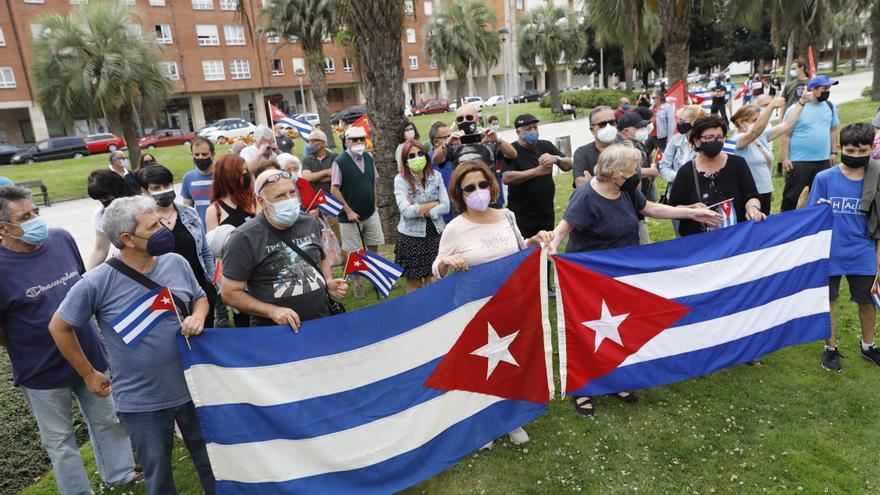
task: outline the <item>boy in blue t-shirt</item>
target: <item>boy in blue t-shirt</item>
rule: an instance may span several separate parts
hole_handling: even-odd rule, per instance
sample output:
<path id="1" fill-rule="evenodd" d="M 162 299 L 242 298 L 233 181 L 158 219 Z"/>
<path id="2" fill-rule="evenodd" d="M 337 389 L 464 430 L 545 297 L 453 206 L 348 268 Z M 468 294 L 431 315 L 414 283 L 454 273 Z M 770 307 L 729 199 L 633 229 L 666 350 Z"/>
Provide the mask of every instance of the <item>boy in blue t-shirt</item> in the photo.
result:
<path id="1" fill-rule="evenodd" d="M 874 134 L 872 127 L 866 123 L 856 123 L 846 126 L 840 133 L 841 155 L 840 165 L 817 173 L 811 188 L 808 204 L 827 203 L 832 206 L 834 215 L 829 265 L 829 280 L 831 327 L 831 337 L 827 339 L 821 360 L 822 367 L 831 371 L 842 372 L 835 334 L 835 316 L 841 278 L 845 276 L 850 289 L 851 300 L 857 303 L 862 336 L 860 348 L 860 356 L 880 367 L 880 352 L 874 344 L 876 310 L 871 298 L 871 290 L 878 267 L 877 242 L 869 236 L 867 230 L 867 216 L 859 209 L 866 167 L 870 158 Z"/>

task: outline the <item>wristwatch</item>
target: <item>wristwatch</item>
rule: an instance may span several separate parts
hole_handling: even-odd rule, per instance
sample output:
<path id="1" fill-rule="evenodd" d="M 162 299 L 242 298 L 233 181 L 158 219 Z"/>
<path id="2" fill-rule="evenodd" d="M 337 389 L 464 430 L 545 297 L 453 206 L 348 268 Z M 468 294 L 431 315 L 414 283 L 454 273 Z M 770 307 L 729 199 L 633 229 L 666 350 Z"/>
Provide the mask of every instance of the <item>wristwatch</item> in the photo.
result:
<path id="1" fill-rule="evenodd" d="M 556 156 L 555 164 L 558 166 L 559 166 L 562 160 L 562 157 L 558 156 Z"/>

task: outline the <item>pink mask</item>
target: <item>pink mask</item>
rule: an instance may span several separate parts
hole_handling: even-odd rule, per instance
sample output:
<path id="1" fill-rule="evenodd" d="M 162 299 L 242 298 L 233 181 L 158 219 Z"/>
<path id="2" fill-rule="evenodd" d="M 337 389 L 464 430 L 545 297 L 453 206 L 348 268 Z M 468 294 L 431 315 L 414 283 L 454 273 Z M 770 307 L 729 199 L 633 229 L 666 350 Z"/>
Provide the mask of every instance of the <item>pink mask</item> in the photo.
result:
<path id="1" fill-rule="evenodd" d="M 472 209 L 481 212 L 485 211 L 490 203 L 491 197 L 489 189 L 477 189 L 468 196 L 465 201 L 469 209 Z"/>

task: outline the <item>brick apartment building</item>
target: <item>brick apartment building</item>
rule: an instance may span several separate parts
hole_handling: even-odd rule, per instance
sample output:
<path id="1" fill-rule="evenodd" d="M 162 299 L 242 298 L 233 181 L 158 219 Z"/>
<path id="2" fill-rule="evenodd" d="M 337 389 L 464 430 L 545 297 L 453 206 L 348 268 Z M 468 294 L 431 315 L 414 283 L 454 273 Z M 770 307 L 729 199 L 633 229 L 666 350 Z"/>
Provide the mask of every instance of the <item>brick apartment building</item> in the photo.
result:
<path id="1" fill-rule="evenodd" d="M 156 123 L 143 123 L 148 128 L 154 125 L 196 130 L 219 118 L 240 117 L 256 123 L 266 123 L 265 101 L 270 100 L 290 113 L 316 111 L 301 47 L 293 39 L 286 43 L 270 33 L 259 35 L 258 29 L 263 20 L 258 12 L 269 0 L 243 0 L 251 13 L 252 31 L 236 13 L 238 0 L 118 0 L 138 9 L 134 28 L 146 33 L 154 32 L 163 49 L 161 69 L 173 83 L 173 94 Z M 30 67 L 32 39 L 43 31 L 36 18 L 48 11 L 66 12 L 89 0 L 0 0 L 0 141 L 21 144 L 61 135 L 84 134 L 96 126 L 84 121 L 76 122 L 73 129 L 47 118 L 36 100 Z M 423 50 L 425 27 L 443 0 L 407 0 L 404 36 L 402 40 L 406 101 L 420 101 L 435 97 L 453 98 L 454 73 L 443 74 L 425 56 Z M 324 49 L 329 108 L 334 111 L 363 102 L 364 97 L 352 63 L 344 49 L 328 38 Z M 486 74 L 472 74 L 468 82 L 468 93 L 486 97 L 504 92 L 502 62 Z M 498 28 L 503 27 L 508 18 L 513 26 L 517 17 L 545 0 L 488 0 L 498 19 Z M 516 91 L 533 86 L 530 75 L 520 67 L 511 87 Z M 572 71 L 561 71 L 559 80 L 571 86 Z M 507 60 L 515 60 L 515 54 L 510 53 Z M 509 39 L 511 52 L 515 40 Z M 571 0 L 554 3 L 571 4 Z M 536 86 L 543 89 L 542 79 Z M 254 41 L 251 32 L 260 38 Z"/>

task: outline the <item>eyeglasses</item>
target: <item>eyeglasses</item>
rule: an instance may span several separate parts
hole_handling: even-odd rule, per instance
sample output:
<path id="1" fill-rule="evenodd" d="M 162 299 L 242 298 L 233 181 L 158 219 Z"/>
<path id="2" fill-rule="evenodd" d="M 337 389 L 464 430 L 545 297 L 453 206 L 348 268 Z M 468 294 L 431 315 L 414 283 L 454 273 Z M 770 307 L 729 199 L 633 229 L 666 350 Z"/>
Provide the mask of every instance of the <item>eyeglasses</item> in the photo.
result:
<path id="1" fill-rule="evenodd" d="M 282 171 L 272 175 L 266 178 L 265 182 L 262 184 L 257 192 L 258 193 L 267 185 L 277 182 L 282 179 L 292 179 L 292 174 L 286 171 Z"/>
<path id="2" fill-rule="evenodd" d="M 605 121 L 599 122 L 592 124 L 600 128 L 604 127 L 608 125 L 615 125 L 615 127 L 617 123 L 616 120 L 609 120 Z"/>
<path id="3" fill-rule="evenodd" d="M 485 181 L 481 181 L 476 185 L 472 184 L 462 187 L 462 191 L 466 193 L 471 193 L 475 191 L 479 186 L 479 189 L 489 189 L 490 183 L 484 180 Z"/>
<path id="4" fill-rule="evenodd" d="M 355 142 L 364 142 L 366 138 L 362 137 L 352 137 L 347 139 L 350 141 Z"/>
<path id="5" fill-rule="evenodd" d="M 419 157 L 423 157 L 426 155 L 421 151 L 416 152 L 418 153 L 409 153 L 408 156 L 409 159 L 413 159 Z"/>
<path id="6" fill-rule="evenodd" d="M 460 123 L 466 120 L 470 122 L 475 120 L 475 116 L 473 115 L 463 115 L 455 117 L 456 122 Z"/>
<path id="7" fill-rule="evenodd" d="M 726 137 L 722 136 L 699 136 L 699 141 L 703 143 L 709 143 L 715 141 L 724 141 Z"/>

